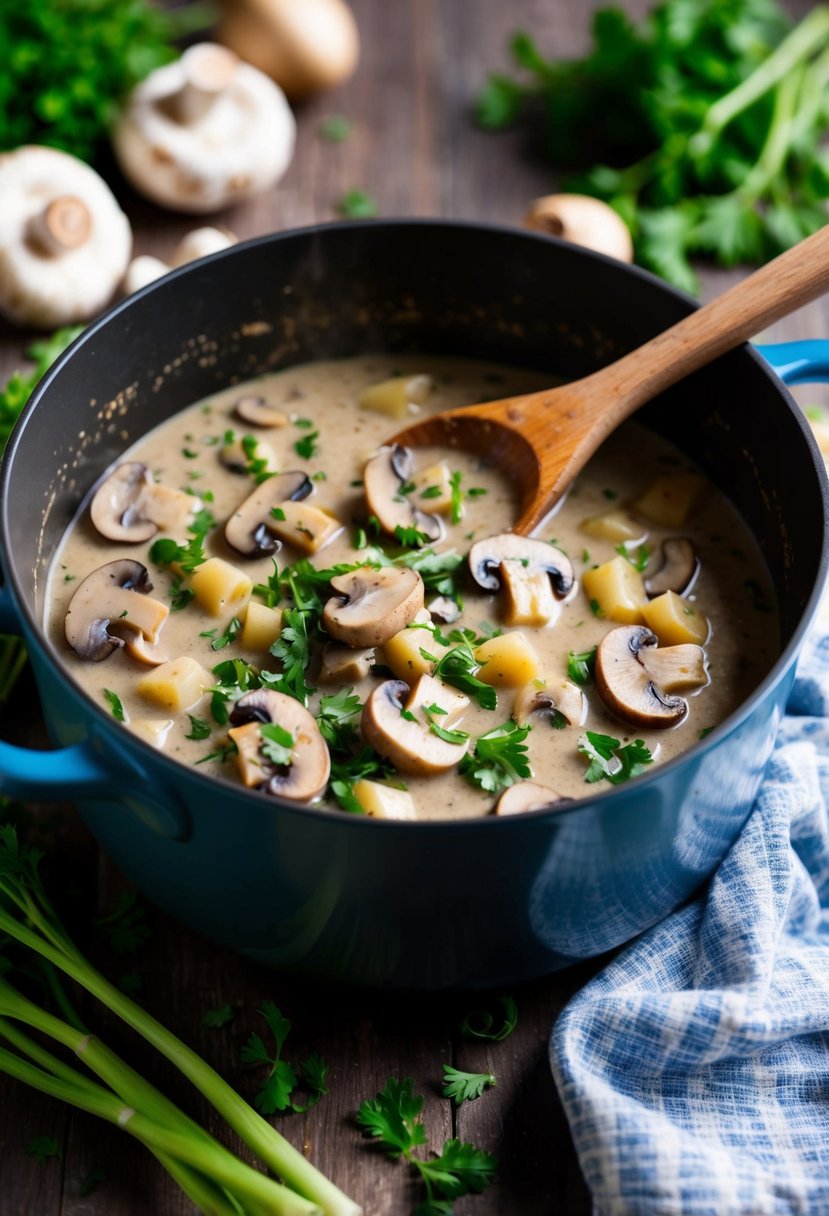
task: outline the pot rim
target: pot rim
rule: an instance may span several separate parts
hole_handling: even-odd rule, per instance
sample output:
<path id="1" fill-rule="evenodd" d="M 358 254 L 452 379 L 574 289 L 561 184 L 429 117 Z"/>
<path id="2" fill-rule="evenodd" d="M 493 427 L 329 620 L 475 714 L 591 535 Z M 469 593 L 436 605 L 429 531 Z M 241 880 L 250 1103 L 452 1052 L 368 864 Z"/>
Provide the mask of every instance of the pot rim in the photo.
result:
<path id="1" fill-rule="evenodd" d="M 788 642 L 767 674 L 733 713 L 685 751 L 635 778 L 634 784 L 596 789 L 559 807 L 540 808 L 514 816 L 485 815 L 447 820 L 386 820 L 292 802 L 241 787 L 222 777 L 211 777 L 165 755 L 129 731 L 124 731 L 128 744 L 179 776 L 184 773 L 206 791 L 219 789 L 258 799 L 264 807 L 330 821 L 333 814 L 337 824 L 372 825 L 368 830 L 439 832 L 494 830 L 491 825 L 500 824 L 503 831 L 517 830 L 520 824 L 579 814 L 600 800 L 648 789 L 680 766 L 716 747 L 725 737 L 736 731 L 785 675 L 796 658 L 817 613 L 829 569 L 829 476 L 810 425 L 783 381 L 749 342 L 734 351 L 752 360 L 771 383 L 800 428 L 810 454 L 822 501 L 822 550 L 812 592 Z M 356 230 L 436 229 L 465 230 L 488 238 L 501 236 L 533 242 L 552 243 L 570 255 L 598 262 L 656 287 L 686 306 L 689 312 L 700 305 L 693 297 L 642 268 L 552 236 L 502 224 L 460 219 L 399 217 L 390 219 L 350 220 L 316 224 L 260 235 L 175 269 L 112 306 L 88 326 L 59 357 L 36 386 L 9 439 L 0 470 L 0 549 L 17 612 L 23 616 L 38 645 L 48 653 L 54 649 L 42 625 L 30 610 L 18 576 L 8 536 L 8 502 L 10 473 L 28 421 L 65 367 L 91 339 L 140 300 L 209 263 L 227 260 L 250 248 Z M 95 716 L 111 730 L 114 725 L 105 710 L 60 665 L 60 674 L 94 711 Z"/>

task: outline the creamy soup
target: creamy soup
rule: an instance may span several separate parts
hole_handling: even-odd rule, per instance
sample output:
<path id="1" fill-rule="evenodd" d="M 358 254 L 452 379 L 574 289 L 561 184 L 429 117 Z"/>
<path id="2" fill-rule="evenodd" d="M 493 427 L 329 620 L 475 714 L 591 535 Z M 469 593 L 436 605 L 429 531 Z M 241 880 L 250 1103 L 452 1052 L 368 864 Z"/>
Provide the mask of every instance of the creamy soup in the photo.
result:
<path id="1" fill-rule="evenodd" d="M 517 499 L 497 467 L 459 451 L 393 449 L 387 440 L 415 416 L 546 386 L 550 377 L 461 359 L 377 356 L 299 366 L 221 392 L 180 412 L 129 449 L 73 522 L 54 560 L 47 599 L 47 628 L 73 677 L 127 728 L 182 763 L 255 790 L 355 813 L 407 818 L 456 818 L 518 811 L 586 795 L 632 778 L 688 748 L 731 713 L 768 670 L 777 654 L 777 620 L 769 578 L 758 548 L 731 504 L 680 453 L 633 421 L 611 437 L 531 541 L 509 534 Z"/>

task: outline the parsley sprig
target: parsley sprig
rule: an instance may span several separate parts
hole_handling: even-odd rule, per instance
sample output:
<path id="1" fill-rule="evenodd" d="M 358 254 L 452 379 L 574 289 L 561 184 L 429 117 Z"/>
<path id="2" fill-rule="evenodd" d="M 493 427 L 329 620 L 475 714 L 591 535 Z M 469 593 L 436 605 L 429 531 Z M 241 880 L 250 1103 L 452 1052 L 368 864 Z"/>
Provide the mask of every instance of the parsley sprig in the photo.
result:
<path id="1" fill-rule="evenodd" d="M 470 782 L 491 793 L 499 792 L 518 781 L 531 777 L 532 773 L 527 756 L 527 748 L 525 741 L 531 729 L 530 725 L 521 726 L 509 721 L 478 737 L 474 747 L 461 761 L 459 771 Z"/>
<path id="2" fill-rule="evenodd" d="M 496 1076 L 491 1073 L 470 1073 L 459 1070 L 449 1065 L 443 1065 L 444 1081 L 443 1096 L 454 1101 L 456 1105 L 460 1105 L 464 1102 L 478 1099 L 489 1088 L 496 1084 Z"/>
<path id="3" fill-rule="evenodd" d="M 585 782 L 591 783 L 606 780 L 613 784 L 620 784 L 644 772 L 653 761 L 653 754 L 640 738 L 622 747 L 619 739 L 588 730 L 579 741 L 578 748 L 590 761 L 584 777 Z"/>
<path id="4" fill-rule="evenodd" d="M 272 1035 L 274 1046 L 269 1051 L 259 1033 L 252 1032 L 241 1053 L 242 1063 L 250 1065 L 267 1065 L 269 1072 L 254 1098 L 254 1104 L 265 1116 L 287 1110 L 303 1113 L 311 1108 L 328 1092 L 327 1081 L 329 1067 L 322 1057 L 314 1053 L 300 1065 L 299 1073 L 281 1055 L 292 1024 L 272 1001 L 264 1001 L 259 1011 Z M 295 1093 L 300 1087 L 307 1091 L 309 1097 L 303 1102 L 296 1100 Z"/>

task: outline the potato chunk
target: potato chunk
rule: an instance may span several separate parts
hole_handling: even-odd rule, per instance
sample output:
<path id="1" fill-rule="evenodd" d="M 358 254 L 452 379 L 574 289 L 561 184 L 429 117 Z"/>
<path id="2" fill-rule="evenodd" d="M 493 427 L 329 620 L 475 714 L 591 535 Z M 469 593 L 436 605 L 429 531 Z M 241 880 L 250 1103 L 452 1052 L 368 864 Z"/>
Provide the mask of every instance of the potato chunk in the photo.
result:
<path id="1" fill-rule="evenodd" d="M 647 530 L 624 509 L 616 508 L 594 517 L 583 520 L 580 525 L 581 530 L 591 537 L 608 541 L 616 544 L 621 543 L 635 544 L 643 542 L 647 535 Z"/>
<path id="2" fill-rule="evenodd" d="M 190 588 L 194 593 L 198 604 L 209 614 L 217 617 L 229 614 L 238 614 L 251 594 L 253 584 L 251 579 L 234 565 L 219 557 L 211 557 L 195 569 L 191 577 Z"/>
<path id="3" fill-rule="evenodd" d="M 705 486 L 705 480 L 700 475 L 689 473 L 677 473 L 657 478 L 632 505 L 633 510 L 655 523 L 666 528 L 677 528 L 683 525 Z"/>
<path id="4" fill-rule="evenodd" d="M 246 607 L 242 631 L 239 639 L 242 646 L 252 650 L 267 651 L 273 642 L 280 636 L 282 629 L 282 611 L 251 600 Z"/>
<path id="5" fill-rule="evenodd" d="M 704 644 L 709 635 L 709 622 L 695 604 L 672 591 L 668 591 L 650 601 L 643 609 L 644 621 L 657 636 L 662 646 L 673 646 L 687 643 Z"/>
<path id="6" fill-rule="evenodd" d="M 422 374 L 410 376 L 396 376 L 370 386 L 363 391 L 359 399 L 359 408 L 387 415 L 393 418 L 401 419 L 407 415 L 410 404 L 420 405 L 424 403 L 434 390 L 434 382 L 430 376 Z"/>
<path id="7" fill-rule="evenodd" d="M 402 819 L 413 820 L 417 818 L 412 797 L 407 791 L 398 789 L 373 781 L 362 779 L 354 783 L 353 792 L 367 816 L 388 819 Z"/>
<path id="8" fill-rule="evenodd" d="M 448 648 L 438 643 L 429 629 L 412 627 L 417 624 L 428 624 L 431 620 L 429 612 L 423 609 L 418 612 L 412 625 L 395 634 L 383 644 L 382 659 L 396 677 L 410 683 L 414 677 L 433 673 L 437 661 L 447 653 Z M 434 656 L 434 660 L 428 659 L 421 653 L 421 649 Z"/>
<path id="9" fill-rule="evenodd" d="M 183 655 L 157 667 L 138 681 L 136 686 L 139 694 L 152 703 L 169 712 L 177 713 L 190 709 L 215 682 L 211 674 L 194 659 Z"/>
<path id="10" fill-rule="evenodd" d="M 150 745 L 160 750 L 164 748 L 169 733 L 174 724 L 173 719 L 159 719 L 144 718 L 131 721 L 128 725 L 132 731 Z"/>
<path id="11" fill-rule="evenodd" d="M 608 619 L 627 624 L 640 624 L 643 619 L 642 612 L 647 600 L 641 574 L 621 555 L 608 562 L 582 574 L 582 585 L 595 613 Z"/>
<path id="12" fill-rule="evenodd" d="M 423 470 L 414 477 L 415 487 L 409 499 L 414 507 L 431 514 L 448 514 L 452 506 L 451 472 L 449 466 L 444 460 Z"/>
<path id="13" fill-rule="evenodd" d="M 475 659 L 483 665 L 477 673 L 477 678 L 490 685 L 517 688 L 537 678 L 540 672 L 540 663 L 538 655 L 525 634 L 515 631 L 491 638 L 474 650 Z"/>
<path id="14" fill-rule="evenodd" d="M 287 543 L 307 553 L 315 553 L 342 530 L 342 523 L 331 512 L 303 501 L 286 500 L 273 510 L 277 513 L 268 519 L 268 529 Z"/>
<path id="15" fill-rule="evenodd" d="M 543 569 L 530 575 L 520 562 L 505 561 L 500 568 L 505 593 L 503 612 L 503 619 L 507 625 L 541 627 L 555 620 L 561 609 L 554 596 L 549 573 Z"/>

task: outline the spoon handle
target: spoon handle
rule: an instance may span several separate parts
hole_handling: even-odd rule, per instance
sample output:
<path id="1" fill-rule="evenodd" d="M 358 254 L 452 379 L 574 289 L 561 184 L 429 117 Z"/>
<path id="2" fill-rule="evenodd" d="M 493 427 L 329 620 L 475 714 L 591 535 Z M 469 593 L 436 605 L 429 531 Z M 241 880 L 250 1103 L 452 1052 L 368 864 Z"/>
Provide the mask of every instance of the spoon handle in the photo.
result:
<path id="1" fill-rule="evenodd" d="M 600 407 L 604 434 L 660 392 L 757 334 L 765 327 L 829 290 L 829 224 L 734 286 L 626 356 L 579 382 L 585 411 L 592 413 L 591 405 Z"/>

